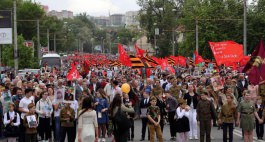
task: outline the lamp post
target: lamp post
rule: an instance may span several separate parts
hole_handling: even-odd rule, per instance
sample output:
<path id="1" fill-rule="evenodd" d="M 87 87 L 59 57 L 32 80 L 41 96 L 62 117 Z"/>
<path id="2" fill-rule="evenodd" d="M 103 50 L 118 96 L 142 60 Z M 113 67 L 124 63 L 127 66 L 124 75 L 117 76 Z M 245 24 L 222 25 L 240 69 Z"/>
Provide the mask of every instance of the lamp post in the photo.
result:
<path id="1" fill-rule="evenodd" d="M 18 52 L 17 37 L 17 20 L 16 5 L 16 0 L 13 1 L 14 11 L 14 16 L 13 14 L 14 18 L 14 61 L 15 75 L 17 75 L 18 67 L 18 55 L 17 51 Z"/>
<path id="2" fill-rule="evenodd" d="M 195 27 L 195 31 L 196 45 L 196 49 L 197 53 L 199 53 L 198 49 L 199 51 L 199 42 L 198 44 L 199 40 L 198 29 L 198 20 L 196 17 L 195 25 L 196 23 Z"/>
<path id="3" fill-rule="evenodd" d="M 243 32 L 244 37 L 243 40 L 244 54 L 246 57 L 247 53 L 247 0 L 245 0 L 243 1 L 244 7 L 244 17 Z"/>
<path id="4" fill-rule="evenodd" d="M 92 53 L 93 55 L 94 46 L 93 48 L 94 44 L 93 46 L 94 38 L 91 38 L 91 42 L 92 46 L 91 49 L 92 47 Z"/>
<path id="5" fill-rule="evenodd" d="M 172 29 L 172 51 L 174 57 L 175 55 L 175 31 L 176 30 Z"/>

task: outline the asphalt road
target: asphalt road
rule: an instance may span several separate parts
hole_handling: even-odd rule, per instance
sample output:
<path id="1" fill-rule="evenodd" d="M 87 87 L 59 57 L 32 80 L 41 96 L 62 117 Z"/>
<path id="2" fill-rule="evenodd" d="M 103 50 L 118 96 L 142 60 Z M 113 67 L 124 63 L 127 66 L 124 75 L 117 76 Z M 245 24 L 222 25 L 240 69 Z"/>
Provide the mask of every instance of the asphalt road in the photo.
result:
<path id="1" fill-rule="evenodd" d="M 223 134 L 222 129 L 218 130 L 217 127 L 212 127 L 211 135 L 212 137 L 212 142 L 221 142 L 223 141 L 222 136 Z M 141 136 L 141 120 L 135 120 L 135 135 L 134 142 L 140 142 Z M 241 129 L 237 127 L 237 128 L 234 129 L 233 136 L 234 137 L 233 142 L 241 142 L 243 141 L 242 137 L 242 133 Z M 164 142 L 170 142 L 170 134 L 169 125 L 166 125 L 164 129 L 163 136 Z M 253 131 L 254 137 L 254 141 L 252 142 L 265 142 L 264 140 L 257 140 L 256 134 L 255 130 Z M 191 142 L 197 142 L 200 140 L 188 140 Z M 144 142 L 148 142 L 147 137 L 147 131 L 146 133 L 146 138 Z M 111 142 L 111 139 L 109 138 L 105 140 L 108 142 Z"/>
<path id="2" fill-rule="evenodd" d="M 222 133 L 223 135 L 222 129 L 220 130 L 217 129 L 217 127 L 212 127 L 211 135 L 212 137 L 212 142 L 222 142 Z M 135 120 L 135 135 L 134 142 L 140 142 L 141 136 L 141 120 Z M 232 136 L 234 137 L 233 142 L 241 142 L 243 141 L 242 137 L 242 133 L 240 128 L 236 127 L 233 132 L 234 135 Z M 163 135 L 164 142 L 170 142 L 170 134 L 169 125 L 165 125 Z M 254 129 L 253 133 L 254 135 L 254 141 L 252 142 L 265 142 L 265 140 L 257 140 L 256 134 Z M 200 140 L 189 140 L 189 142 L 197 142 Z M 106 141 L 107 142 L 111 142 L 111 138 L 107 138 Z M 0 142 L 7 142 L 6 139 L 2 140 L 0 138 Z M 146 138 L 144 142 L 148 142 L 147 137 L 147 131 L 146 133 Z M 67 142 L 67 140 L 65 141 Z"/>

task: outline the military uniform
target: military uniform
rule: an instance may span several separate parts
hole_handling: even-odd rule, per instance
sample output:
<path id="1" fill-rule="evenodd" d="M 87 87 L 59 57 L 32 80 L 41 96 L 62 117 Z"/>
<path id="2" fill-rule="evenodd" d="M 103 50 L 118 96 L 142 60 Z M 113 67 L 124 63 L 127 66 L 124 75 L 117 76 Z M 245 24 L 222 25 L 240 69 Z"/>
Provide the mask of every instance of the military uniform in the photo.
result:
<path id="1" fill-rule="evenodd" d="M 68 141 L 70 142 L 75 140 L 75 134 L 72 132 L 75 131 L 74 122 L 75 117 L 75 113 L 73 109 L 70 107 L 65 107 L 61 110 L 60 114 L 61 128 L 61 142 L 64 142 L 65 140 L 66 135 L 67 133 Z M 70 112 L 69 114 L 67 113 Z"/>
<path id="2" fill-rule="evenodd" d="M 200 123 L 200 142 L 204 142 L 204 137 L 206 132 L 206 142 L 210 142 L 211 140 L 211 135 L 210 137 L 211 129 L 211 120 L 216 118 L 217 116 L 213 103 L 208 100 L 205 100 L 203 99 L 199 101 L 197 107 L 197 121 L 201 122 Z"/>
<path id="3" fill-rule="evenodd" d="M 233 140 L 233 128 L 235 120 L 236 114 L 236 106 L 233 104 L 226 104 L 222 106 L 221 111 L 219 115 L 219 119 L 221 120 L 223 128 L 223 140 L 226 141 L 227 141 L 227 127 L 229 130 L 229 142 L 232 142 Z"/>
<path id="4" fill-rule="evenodd" d="M 177 99 L 179 99 L 179 94 L 181 89 L 180 86 L 179 86 L 175 84 L 169 88 L 169 91 L 171 95 Z"/>
<path id="5" fill-rule="evenodd" d="M 255 127 L 255 118 L 254 114 L 256 111 L 254 103 L 251 101 L 242 101 L 239 105 L 237 109 L 237 113 L 238 111 L 241 115 L 240 120 L 241 118 L 240 122 L 240 126 L 243 130 L 252 131 Z"/>
<path id="6" fill-rule="evenodd" d="M 151 91 L 151 95 L 156 96 L 156 98 L 159 94 L 163 93 L 163 88 L 161 86 L 158 86 L 154 87 Z"/>

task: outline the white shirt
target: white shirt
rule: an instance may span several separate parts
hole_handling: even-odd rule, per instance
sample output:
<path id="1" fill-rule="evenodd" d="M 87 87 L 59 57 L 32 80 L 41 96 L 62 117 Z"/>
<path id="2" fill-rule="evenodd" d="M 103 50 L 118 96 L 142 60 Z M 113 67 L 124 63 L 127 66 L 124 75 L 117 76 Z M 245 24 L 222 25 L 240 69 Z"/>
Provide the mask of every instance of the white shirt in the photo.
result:
<path id="1" fill-rule="evenodd" d="M 168 91 L 172 85 L 171 83 L 168 83 L 165 88 L 165 91 Z"/>
<path id="2" fill-rule="evenodd" d="M 96 84 L 93 83 L 93 90 L 96 91 Z"/>
<path id="3" fill-rule="evenodd" d="M 6 125 L 10 123 L 10 119 L 14 119 L 15 115 L 15 111 L 11 112 L 10 111 L 6 113 L 5 112 L 4 119 L 4 125 Z M 16 123 L 13 123 L 14 126 L 19 126 L 20 124 L 20 117 L 18 113 L 16 113 L 16 120 L 17 118 Z M 9 113 L 9 118 L 10 118 L 8 121 L 7 117 L 7 113 Z"/>
<path id="4" fill-rule="evenodd" d="M 246 85 L 245 84 L 245 80 L 240 81 L 242 82 L 242 86 Z"/>
<path id="5" fill-rule="evenodd" d="M 149 101 L 149 97 L 144 99 L 144 104 L 147 104 Z"/>
<path id="6" fill-rule="evenodd" d="M 115 86 L 117 87 L 113 88 L 112 93 L 110 96 L 110 104 L 112 102 L 116 94 L 118 94 L 122 95 L 122 92 L 120 87 L 119 86 Z"/>
<path id="7" fill-rule="evenodd" d="M 75 100 L 71 103 L 70 107 L 75 111 L 75 119 L 77 119 L 77 115 L 78 109 L 79 107 L 78 102 L 79 101 Z"/>
<path id="8" fill-rule="evenodd" d="M 104 90 L 108 96 L 110 96 L 112 92 L 113 86 L 112 88 L 111 83 L 108 83 L 104 88 Z"/>
<path id="9" fill-rule="evenodd" d="M 27 97 L 23 97 L 20 102 L 19 104 L 19 108 L 22 108 L 23 110 L 28 112 L 29 110 L 28 111 L 28 106 L 30 103 L 34 103 L 34 97 L 32 96 L 28 98 Z M 21 112 L 21 119 L 24 119 L 24 116 L 27 114 L 23 112 L 22 114 Z"/>
<path id="10" fill-rule="evenodd" d="M 185 117 L 189 118 L 189 111 L 187 111 L 184 109 L 181 110 L 181 108 L 179 106 L 176 110 L 176 114 L 179 119 L 183 117 L 183 116 L 187 116 Z"/>
<path id="11" fill-rule="evenodd" d="M 161 79 L 160 82 L 161 88 L 163 84 L 167 82 L 167 80 L 165 80 Z"/>
<path id="12" fill-rule="evenodd" d="M 61 107 L 61 103 L 58 103 L 59 102 L 55 101 L 55 98 L 53 101 L 53 105 L 58 105 L 59 104 L 58 109 L 56 110 L 54 110 L 54 117 L 60 117 L 60 113 L 62 105 Z"/>
<path id="13" fill-rule="evenodd" d="M 37 102 L 36 107 L 36 112 L 40 115 L 38 116 L 43 118 L 46 117 L 51 117 L 51 115 L 53 111 L 53 107 L 51 102 L 48 98 L 45 100 L 41 99 Z M 47 113 L 45 114 L 47 115 L 43 115 L 43 112 Z"/>

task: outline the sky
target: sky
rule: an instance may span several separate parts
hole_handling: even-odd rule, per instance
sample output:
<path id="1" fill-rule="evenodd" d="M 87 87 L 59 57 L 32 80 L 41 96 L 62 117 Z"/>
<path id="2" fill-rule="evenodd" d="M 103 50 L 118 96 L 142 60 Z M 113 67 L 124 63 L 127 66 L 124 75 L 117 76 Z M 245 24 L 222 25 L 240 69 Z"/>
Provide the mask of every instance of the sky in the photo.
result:
<path id="1" fill-rule="evenodd" d="M 136 4 L 137 0 L 34 0 L 39 3 L 40 1 L 41 5 L 45 5 L 49 6 L 49 11 L 54 10 L 58 11 L 65 10 L 73 11 L 74 15 L 85 12 L 89 15 L 94 16 L 108 16 L 110 12 L 110 14 L 115 14 L 119 13 L 124 15 L 126 11 L 135 11 L 140 9 L 140 7 Z"/>

